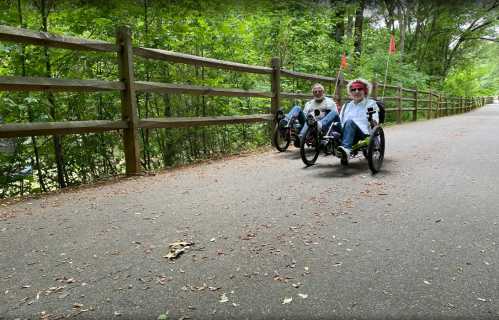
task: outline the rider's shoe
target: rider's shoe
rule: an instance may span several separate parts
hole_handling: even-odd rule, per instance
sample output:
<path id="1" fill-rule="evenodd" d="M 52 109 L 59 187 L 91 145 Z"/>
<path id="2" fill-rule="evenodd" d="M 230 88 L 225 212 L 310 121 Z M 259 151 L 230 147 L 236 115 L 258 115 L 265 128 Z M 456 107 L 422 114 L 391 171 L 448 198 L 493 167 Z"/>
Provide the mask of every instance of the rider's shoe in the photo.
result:
<path id="1" fill-rule="evenodd" d="M 300 148 L 300 139 L 298 136 L 294 141 L 294 147 L 299 148 Z"/>
<path id="2" fill-rule="evenodd" d="M 307 123 L 309 127 L 313 127 L 316 126 L 317 122 L 315 118 L 311 115 L 308 115 L 307 118 Z"/>
<path id="3" fill-rule="evenodd" d="M 341 153 L 342 159 L 343 161 L 347 162 L 350 156 L 351 150 L 345 147 L 341 146 L 336 149 Z"/>

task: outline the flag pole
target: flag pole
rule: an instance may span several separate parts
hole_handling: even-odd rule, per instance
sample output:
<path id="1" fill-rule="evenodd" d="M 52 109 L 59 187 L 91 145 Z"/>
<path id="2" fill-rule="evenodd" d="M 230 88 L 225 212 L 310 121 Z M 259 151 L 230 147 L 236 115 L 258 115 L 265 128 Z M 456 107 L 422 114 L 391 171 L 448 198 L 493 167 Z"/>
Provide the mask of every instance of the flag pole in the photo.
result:
<path id="1" fill-rule="evenodd" d="M 337 73 L 335 84 L 334 92 L 333 93 L 333 98 L 336 94 L 338 83 L 339 77 L 341 70 L 341 68 L 340 68 Z"/>
<path id="2" fill-rule="evenodd" d="M 388 54 L 386 65 L 385 76 L 383 86 L 382 98 L 380 99 L 383 100 L 384 98 L 385 90 L 386 86 L 387 76 L 388 69 L 390 57 L 391 54 L 395 53 L 395 40 L 393 34 L 390 35 L 390 40 Z"/>
<path id="3" fill-rule="evenodd" d="M 385 75 L 383 85 L 382 97 L 381 99 L 383 102 L 384 98 L 385 90 L 386 86 L 387 76 L 388 68 L 390 57 L 390 53 L 387 58 L 385 73 Z"/>
<path id="4" fill-rule="evenodd" d="M 347 64 L 345 52 L 343 52 L 341 59 L 340 67 L 339 67 L 336 78 L 334 91 L 333 96 L 334 97 L 335 97 L 338 85 L 340 73 L 342 69 L 347 67 Z"/>

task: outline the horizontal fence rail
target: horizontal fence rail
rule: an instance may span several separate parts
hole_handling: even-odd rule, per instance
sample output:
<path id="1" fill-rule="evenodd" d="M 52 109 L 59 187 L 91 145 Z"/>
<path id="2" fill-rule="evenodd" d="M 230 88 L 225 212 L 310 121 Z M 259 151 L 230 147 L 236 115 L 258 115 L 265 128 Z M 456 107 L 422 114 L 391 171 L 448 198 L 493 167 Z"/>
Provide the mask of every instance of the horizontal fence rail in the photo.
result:
<path id="1" fill-rule="evenodd" d="M 251 97 L 272 98 L 273 96 L 272 92 L 267 92 L 248 90 L 221 88 L 216 88 L 188 85 L 181 85 L 165 83 L 137 81 L 135 83 L 135 88 L 137 91 L 148 92 L 176 93 L 179 94 L 203 95 L 210 96 L 221 96 L 244 97 Z"/>
<path id="2" fill-rule="evenodd" d="M 9 41 L 18 43 L 22 43 L 46 46 L 58 48 L 89 51 L 112 52 L 116 52 L 119 48 L 114 44 L 108 43 L 103 41 L 83 39 L 63 36 L 59 36 L 44 32 L 40 32 L 0 25 L 0 41 Z"/>
<path id="3" fill-rule="evenodd" d="M 311 74 L 293 71 L 288 70 L 284 69 L 281 69 L 281 75 L 284 76 L 301 79 L 315 81 L 320 81 L 325 82 L 334 83 L 338 80 L 335 78 L 329 77 Z"/>
<path id="4" fill-rule="evenodd" d="M 202 57 L 158 49 L 144 48 L 133 48 L 133 53 L 138 56 L 145 58 L 159 60 L 164 60 L 174 62 L 196 65 L 217 68 L 261 74 L 272 74 L 272 69 L 267 67 L 255 66 L 244 64 L 220 60 Z"/>
<path id="5" fill-rule="evenodd" d="M 12 123 L 0 125 L 0 137 L 4 138 L 47 135 L 58 135 L 67 134 L 84 133 L 101 132 L 128 128 L 128 125 L 126 121 L 94 120 L 89 121 L 76 121 L 54 122 L 21 123 Z"/>
<path id="6" fill-rule="evenodd" d="M 102 120 L 0 124 L 0 138 L 7 138 L 46 135 L 57 135 L 102 132 L 122 129 L 127 174 L 137 174 L 140 170 L 138 154 L 138 129 L 177 128 L 218 125 L 271 122 L 274 126 L 277 111 L 281 106 L 281 99 L 311 99 L 310 93 L 281 92 L 281 77 L 285 77 L 334 84 L 336 88 L 334 98 L 341 107 L 341 101 L 349 98 L 342 92 L 347 83 L 340 72 L 336 78 L 288 70 L 281 67 L 279 58 L 273 58 L 270 67 L 264 67 L 209 58 L 152 48 L 132 47 L 130 30 L 121 26 L 117 31 L 116 44 L 101 41 L 54 35 L 49 33 L 16 28 L 0 25 L 0 40 L 10 42 L 76 50 L 117 53 L 117 63 L 120 68 L 120 81 L 61 79 L 42 77 L 0 77 L 0 91 L 67 91 L 71 92 L 114 91 L 120 92 L 122 99 L 122 120 Z M 207 96 L 252 97 L 270 99 L 270 113 L 262 114 L 201 117 L 138 118 L 136 92 L 170 93 Z M 202 86 L 145 81 L 135 81 L 134 76 L 134 56 L 144 58 L 248 73 L 269 75 L 271 87 L 270 92 L 233 88 L 217 88 Z M 481 106 L 491 98 L 481 98 L 446 97 L 434 91 L 407 88 L 373 81 L 373 97 L 379 96 L 380 89 L 383 93 L 382 100 L 395 102 L 396 107 L 386 107 L 386 112 L 395 112 L 397 124 L 402 122 L 402 112 L 412 112 L 412 120 L 417 120 L 418 112 L 425 111 L 428 118 L 468 111 Z M 392 90 L 391 95 L 384 96 L 386 91 Z M 404 102 L 412 103 L 411 107 L 405 106 Z"/>
<path id="7" fill-rule="evenodd" d="M 120 91 L 125 89 L 124 83 L 117 81 L 87 80 L 60 79 L 41 77 L 0 77 L 0 90 L 7 91 L 114 91 Z"/>
<path id="8" fill-rule="evenodd" d="M 201 126 L 212 125 L 231 124 L 252 123 L 272 120 L 274 116 L 271 114 L 262 114 L 260 115 L 225 116 L 207 117 L 186 117 L 164 118 L 160 118 L 140 119 L 138 126 L 141 128 L 177 128 Z"/>

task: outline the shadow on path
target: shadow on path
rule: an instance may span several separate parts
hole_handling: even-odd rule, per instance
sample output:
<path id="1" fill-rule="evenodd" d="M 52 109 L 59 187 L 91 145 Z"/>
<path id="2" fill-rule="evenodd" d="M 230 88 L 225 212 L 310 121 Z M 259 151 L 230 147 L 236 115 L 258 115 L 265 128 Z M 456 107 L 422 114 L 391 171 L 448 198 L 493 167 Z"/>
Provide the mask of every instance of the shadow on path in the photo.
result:
<path id="1" fill-rule="evenodd" d="M 316 177 L 325 178 L 346 178 L 359 175 L 365 175 L 367 174 L 372 175 L 370 170 L 366 159 L 354 159 L 349 162 L 348 166 L 343 166 L 338 159 L 332 158 L 326 159 L 321 163 L 317 163 L 311 167 L 304 166 L 302 170 L 307 170 L 313 172 Z M 390 168 L 386 166 L 393 162 L 392 160 L 388 159 L 384 159 L 382 169 L 375 175 L 380 177 L 392 174 Z"/>

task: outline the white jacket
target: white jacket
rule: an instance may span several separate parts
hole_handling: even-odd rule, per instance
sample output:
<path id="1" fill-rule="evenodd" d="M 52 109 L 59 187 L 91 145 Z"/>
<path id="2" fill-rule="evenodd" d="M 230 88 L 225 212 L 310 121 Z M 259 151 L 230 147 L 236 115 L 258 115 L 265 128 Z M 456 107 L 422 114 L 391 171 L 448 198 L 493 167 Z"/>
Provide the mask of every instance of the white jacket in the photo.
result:
<path id="1" fill-rule="evenodd" d="M 336 104 L 333 99 L 332 99 L 328 97 L 324 97 L 324 99 L 319 103 L 315 101 L 315 99 L 310 100 L 306 103 L 303 111 L 305 115 L 307 115 L 312 112 L 313 113 L 315 109 L 319 109 L 321 113 L 320 114 L 319 118 L 321 118 L 325 116 L 326 110 L 335 111 L 337 112 L 337 108 Z"/>
<path id="2" fill-rule="evenodd" d="M 373 115 L 373 120 L 379 123 L 379 109 L 374 99 L 365 98 L 358 103 L 353 100 L 345 104 L 341 110 L 340 114 L 340 118 L 342 125 L 348 120 L 352 120 L 359 128 L 364 134 L 369 134 L 369 127 L 367 111 L 368 108 L 371 107 L 376 111 Z"/>

